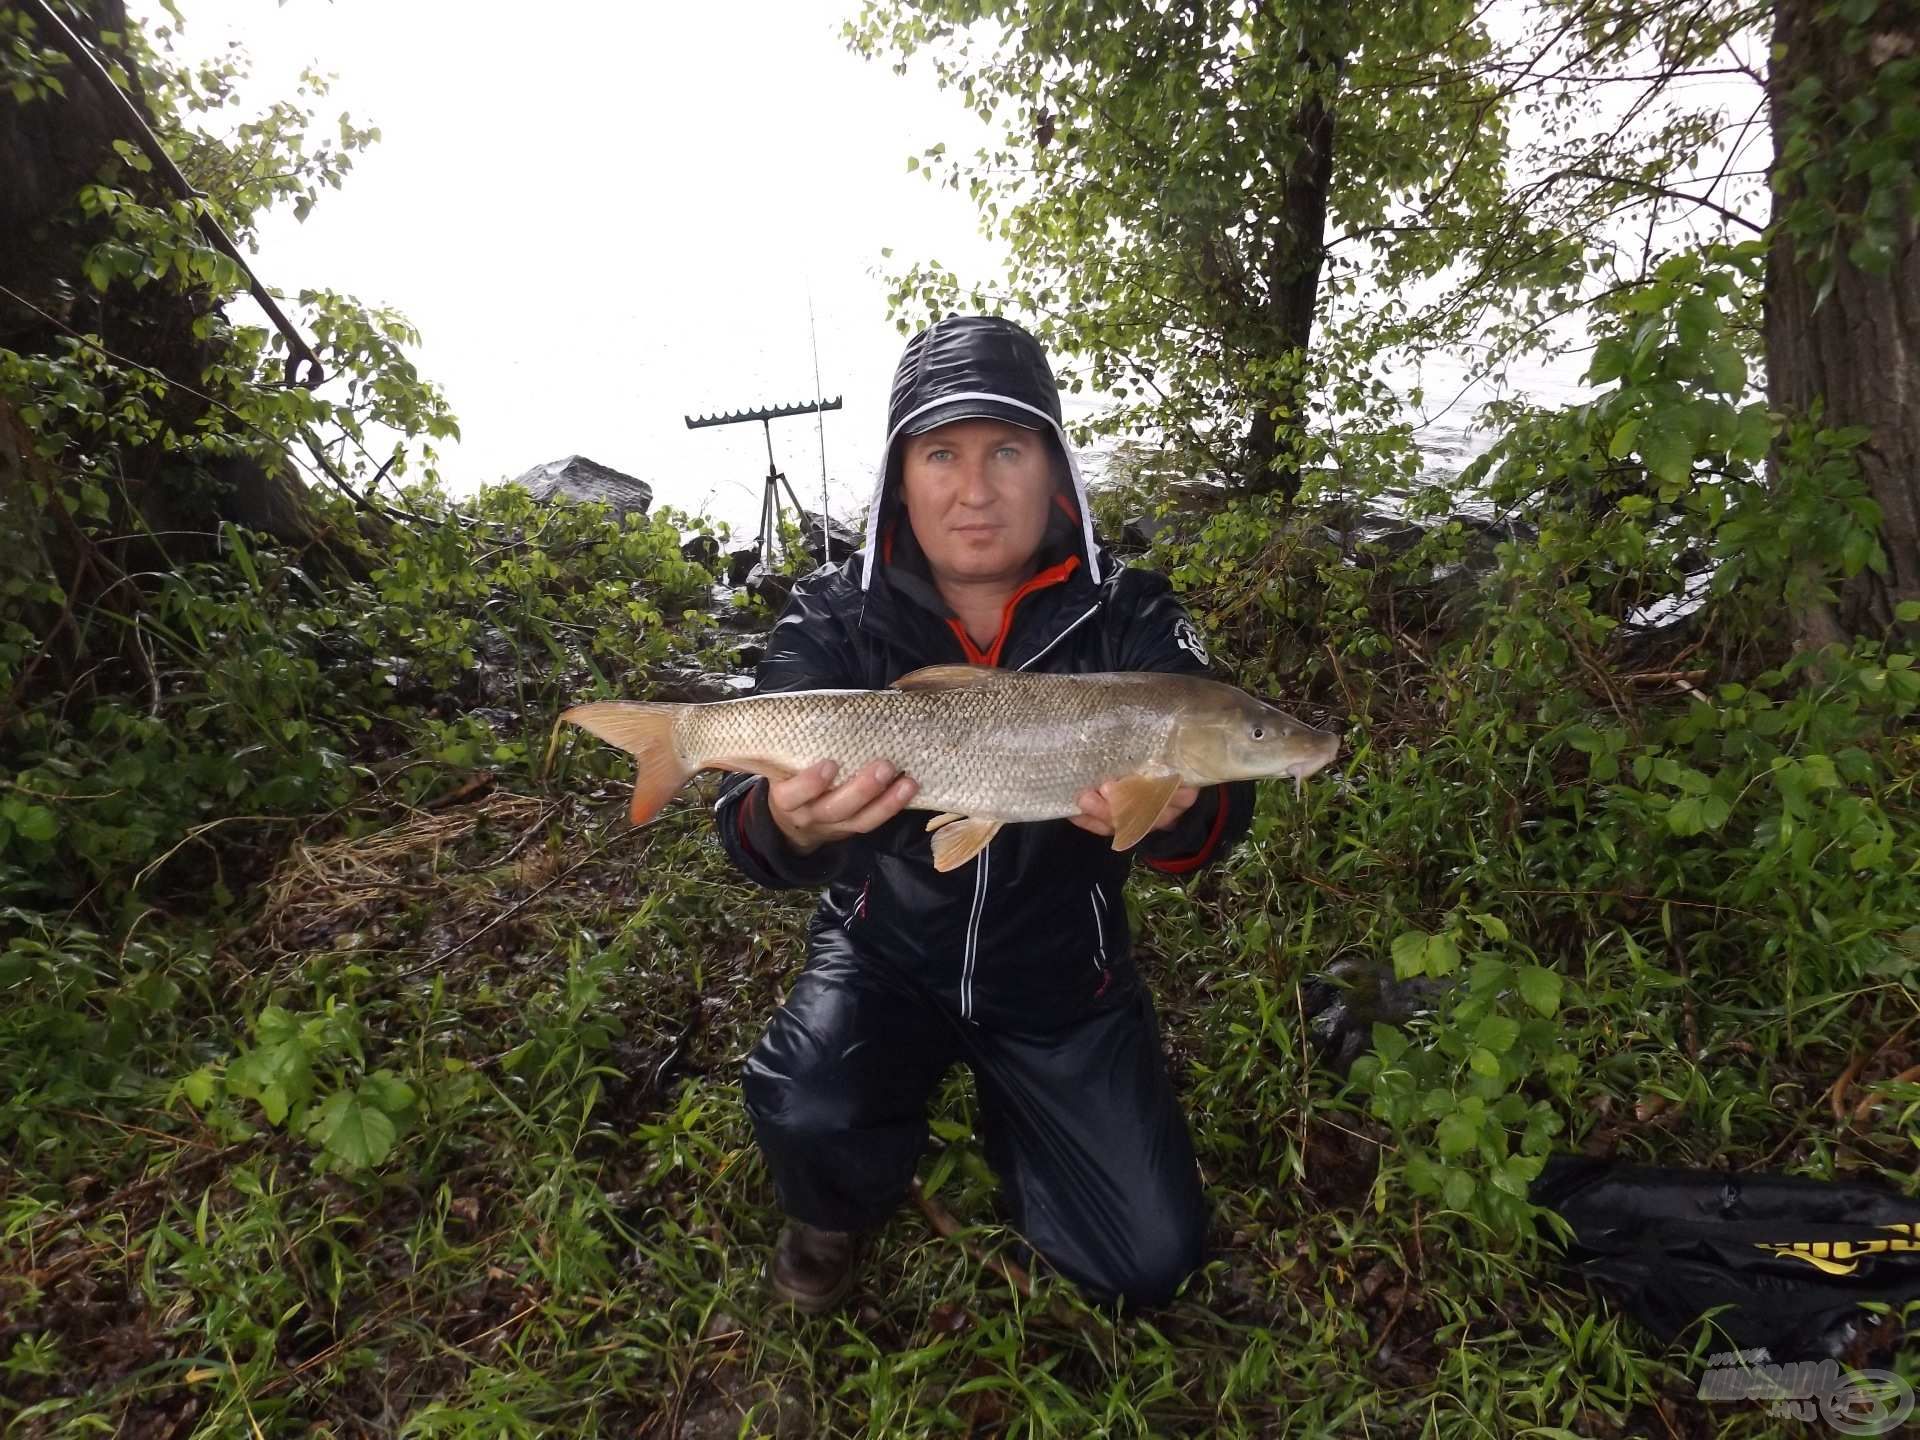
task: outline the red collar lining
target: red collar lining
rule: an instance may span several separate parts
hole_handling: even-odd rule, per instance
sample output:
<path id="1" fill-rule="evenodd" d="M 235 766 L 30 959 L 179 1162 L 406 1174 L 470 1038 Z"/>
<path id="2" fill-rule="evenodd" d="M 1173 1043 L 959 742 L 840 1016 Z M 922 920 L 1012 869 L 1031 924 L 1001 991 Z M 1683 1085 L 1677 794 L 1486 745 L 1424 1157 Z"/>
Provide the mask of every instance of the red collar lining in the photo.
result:
<path id="1" fill-rule="evenodd" d="M 972 664 L 993 667 L 999 666 L 1003 648 L 1009 634 L 1015 610 L 1020 601 L 1033 592 L 1066 581 L 1081 562 L 1079 556 L 1069 556 L 1066 560 L 1037 573 L 1015 591 L 1004 606 L 998 632 L 990 648 L 983 651 L 973 642 L 963 622 L 956 618 L 949 618 L 948 623 L 960 642 L 967 661 Z"/>

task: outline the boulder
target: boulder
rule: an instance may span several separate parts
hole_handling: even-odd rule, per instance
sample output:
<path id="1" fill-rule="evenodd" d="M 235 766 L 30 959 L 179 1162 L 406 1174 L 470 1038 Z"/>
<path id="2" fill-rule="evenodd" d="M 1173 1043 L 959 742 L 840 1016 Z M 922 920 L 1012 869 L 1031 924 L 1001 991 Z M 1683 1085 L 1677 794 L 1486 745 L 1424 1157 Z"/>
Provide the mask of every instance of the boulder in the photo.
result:
<path id="1" fill-rule="evenodd" d="M 537 500 L 603 503 L 611 507 L 615 521 L 621 521 L 630 513 L 645 514 L 653 497 L 652 487 L 646 482 L 579 455 L 572 455 L 528 470 L 511 482 L 525 489 Z"/>
<path id="2" fill-rule="evenodd" d="M 793 586 L 792 579 L 764 565 L 755 565 L 745 581 L 745 588 L 749 594 L 777 613 L 785 607 L 792 594 Z"/>
<path id="3" fill-rule="evenodd" d="M 711 534 L 697 534 L 686 540 L 681 547 L 682 556 L 688 561 L 702 566 L 711 573 L 718 573 L 720 552 L 718 542 Z"/>
<path id="4" fill-rule="evenodd" d="M 861 544 L 860 535 L 847 525 L 829 515 L 826 527 L 826 542 L 823 546 L 821 517 L 817 513 L 802 510 L 800 514 L 804 547 L 818 564 L 837 563 L 857 551 Z"/>
<path id="5" fill-rule="evenodd" d="M 1122 542 L 1124 546 L 1141 551 L 1149 550 L 1158 536 L 1167 526 L 1166 517 L 1151 513 L 1144 513 L 1125 519 L 1122 531 Z"/>
<path id="6" fill-rule="evenodd" d="M 754 569 L 759 559 L 758 550 L 752 547 L 747 547 L 728 552 L 726 577 L 729 584 L 737 587 L 746 583 L 748 576 Z"/>

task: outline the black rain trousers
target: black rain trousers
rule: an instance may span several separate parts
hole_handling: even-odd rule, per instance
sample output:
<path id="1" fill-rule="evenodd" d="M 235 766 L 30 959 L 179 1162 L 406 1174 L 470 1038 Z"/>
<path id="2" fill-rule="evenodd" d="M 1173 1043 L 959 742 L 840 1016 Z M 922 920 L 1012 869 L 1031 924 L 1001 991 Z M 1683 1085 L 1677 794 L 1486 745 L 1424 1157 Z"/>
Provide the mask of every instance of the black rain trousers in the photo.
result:
<path id="1" fill-rule="evenodd" d="M 876 1228 L 899 1206 L 926 1144 L 928 1102 L 953 1062 L 966 1063 L 975 1077 L 979 1131 L 1013 1226 L 1050 1265 L 1100 1297 L 1147 1305 L 1162 1304 L 1201 1262 L 1208 1217 L 1186 1120 L 1170 1082 L 1151 998 L 1130 967 L 1098 1005 L 1064 1027 L 1031 1031 L 968 1022 L 896 967 L 854 950 L 842 929 L 818 918 L 810 930 L 809 961 L 743 1068 L 744 1101 L 785 1213 L 820 1228 L 843 1231 Z"/>

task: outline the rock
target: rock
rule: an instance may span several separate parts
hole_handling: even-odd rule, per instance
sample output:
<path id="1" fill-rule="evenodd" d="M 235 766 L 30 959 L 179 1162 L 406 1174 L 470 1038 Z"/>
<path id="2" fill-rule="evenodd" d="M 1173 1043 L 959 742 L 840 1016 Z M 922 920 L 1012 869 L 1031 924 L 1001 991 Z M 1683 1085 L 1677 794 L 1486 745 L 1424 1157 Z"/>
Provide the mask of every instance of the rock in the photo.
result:
<path id="1" fill-rule="evenodd" d="M 1162 516 L 1151 514 L 1142 514 L 1125 520 L 1122 531 L 1122 540 L 1125 545 L 1143 550 L 1150 548 L 1159 534 L 1166 528 L 1167 520 Z"/>
<path id="2" fill-rule="evenodd" d="M 737 587 L 745 583 L 758 562 L 759 556 L 757 549 L 750 547 L 729 552 L 726 577 L 729 584 Z"/>
<path id="3" fill-rule="evenodd" d="M 782 610 L 790 599 L 793 587 L 792 579 L 763 565 L 755 565 L 746 580 L 745 587 L 748 593 L 776 612 Z"/>
<path id="4" fill-rule="evenodd" d="M 684 667 L 662 665 L 648 672 L 650 699 L 675 703 L 698 703 L 739 698 L 751 689 L 754 680 L 751 676 L 722 674 Z"/>
<path id="5" fill-rule="evenodd" d="M 538 501 L 560 500 L 603 503 L 611 506 L 616 522 L 631 513 L 645 514 L 652 501 L 652 489 L 648 483 L 581 456 L 575 455 L 532 468 L 515 479 L 513 483 L 525 489 Z"/>
<path id="6" fill-rule="evenodd" d="M 753 670 L 765 659 L 766 647 L 761 643 L 750 643 L 739 646 L 734 653 L 734 662 L 744 670 Z"/>
<path id="7" fill-rule="evenodd" d="M 802 510 L 803 543 L 808 553 L 817 563 L 826 564 L 843 560 L 857 551 L 862 543 L 859 534 L 847 525 L 829 515 L 826 529 L 827 541 L 823 546 L 821 518 L 817 513 Z"/>
<path id="8" fill-rule="evenodd" d="M 718 573 L 720 552 L 717 539 L 711 535 L 699 534 L 687 539 L 681 546 L 682 556 L 690 562 L 701 565 L 710 572 Z"/>

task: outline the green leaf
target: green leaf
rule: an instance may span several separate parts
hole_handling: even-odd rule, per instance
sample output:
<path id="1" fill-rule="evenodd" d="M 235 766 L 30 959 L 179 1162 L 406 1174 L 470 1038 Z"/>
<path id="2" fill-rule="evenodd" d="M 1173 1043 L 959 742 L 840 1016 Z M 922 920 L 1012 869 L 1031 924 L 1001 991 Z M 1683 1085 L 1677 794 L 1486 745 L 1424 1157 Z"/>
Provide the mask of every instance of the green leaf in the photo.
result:
<path id="1" fill-rule="evenodd" d="M 1443 1198 L 1449 1207 L 1458 1210 L 1464 1210 L 1472 1200 L 1476 1186 L 1472 1174 L 1462 1170 L 1451 1170 L 1443 1186 Z"/>
<path id="2" fill-rule="evenodd" d="M 1456 942 L 1448 935 L 1434 935 L 1427 940 L 1425 947 L 1425 959 L 1426 973 L 1433 976 L 1445 975 L 1457 969 L 1460 963 L 1460 954 Z"/>
<path id="3" fill-rule="evenodd" d="M 389 1115 L 397 1115 L 411 1108 L 415 1104 L 416 1096 L 412 1087 L 391 1072 L 383 1069 L 368 1075 L 360 1087 L 360 1093 L 367 1101 Z"/>
<path id="4" fill-rule="evenodd" d="M 378 1165 L 391 1153 L 397 1134 L 393 1121 L 376 1106 L 365 1102 L 359 1094 L 342 1091 L 329 1097 L 309 1127 L 309 1134 L 320 1142 L 328 1152 L 350 1167 L 361 1168 Z"/>
<path id="5" fill-rule="evenodd" d="M 1555 971 L 1540 965 L 1521 966 L 1516 984 L 1522 999 L 1530 1007 L 1543 1016 L 1553 1016 L 1560 1006 L 1564 981 Z"/>
<path id="6" fill-rule="evenodd" d="M 15 827 L 19 835 L 29 840 L 41 843 L 47 843 L 53 840 L 59 832 L 58 818 L 50 808 L 36 805 L 28 805 L 15 821 Z"/>
<path id="7" fill-rule="evenodd" d="M 1524 1199 L 1528 1196 L 1531 1184 L 1544 1166 L 1544 1156 L 1511 1155 L 1491 1173 L 1493 1182 L 1499 1189 L 1518 1198 Z"/>
<path id="8" fill-rule="evenodd" d="M 1636 439 L 1642 427 L 1644 417 L 1637 416 L 1627 420 L 1615 430 L 1608 446 L 1608 453 L 1611 458 L 1620 459 L 1633 453 Z"/>
<path id="9" fill-rule="evenodd" d="M 1422 931 L 1408 931 L 1397 936 L 1392 944 L 1392 954 L 1396 978 L 1405 979 L 1426 973 L 1428 936 Z"/>
<path id="10" fill-rule="evenodd" d="M 217 1089 L 217 1081 L 210 1067 L 203 1066 L 186 1077 L 182 1083 L 182 1092 L 196 1108 L 204 1110 L 213 1099 Z"/>
<path id="11" fill-rule="evenodd" d="M 1673 804 L 1667 813 L 1667 821 L 1670 831 L 1677 836 L 1691 836 L 1699 834 L 1705 827 L 1703 800 L 1698 796 L 1686 796 Z"/>
<path id="12" fill-rule="evenodd" d="M 1457 1112 L 1445 1116 L 1436 1127 L 1436 1144 L 1441 1155 L 1446 1158 L 1454 1158 L 1472 1149 L 1478 1141 L 1479 1127 L 1465 1116 Z"/>
<path id="13" fill-rule="evenodd" d="M 1704 358 L 1715 389 L 1728 396 L 1738 396 L 1745 391 L 1748 375 L 1745 359 L 1729 344 L 1715 344 L 1707 348 Z"/>
<path id="14" fill-rule="evenodd" d="M 1504 1053 L 1512 1047 L 1519 1035 L 1519 1022 L 1508 1016 L 1495 1014 L 1485 1016 L 1476 1027 L 1474 1036 L 1476 1043 L 1498 1054 Z"/>
<path id="15" fill-rule="evenodd" d="M 1609 338 L 1598 342 L 1586 378 L 1587 384 L 1600 385 L 1619 378 L 1627 373 L 1632 359 L 1632 351 L 1624 342 L 1615 338 Z"/>
<path id="16" fill-rule="evenodd" d="M 1685 480 L 1690 473 L 1694 456 L 1692 445 L 1684 430 L 1663 413 L 1642 430 L 1639 439 L 1639 450 L 1643 462 L 1656 479 L 1676 484 Z"/>

